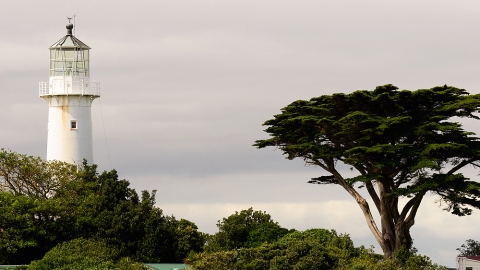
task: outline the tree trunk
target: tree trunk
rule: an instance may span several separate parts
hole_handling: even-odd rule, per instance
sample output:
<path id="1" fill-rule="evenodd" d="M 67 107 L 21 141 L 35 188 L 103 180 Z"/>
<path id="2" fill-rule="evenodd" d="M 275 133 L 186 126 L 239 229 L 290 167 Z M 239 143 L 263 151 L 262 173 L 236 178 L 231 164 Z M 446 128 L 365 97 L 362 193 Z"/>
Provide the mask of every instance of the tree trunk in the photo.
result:
<path id="1" fill-rule="evenodd" d="M 398 198 L 390 196 L 391 188 L 388 182 L 377 181 L 378 195 L 371 183 L 367 182 L 366 187 L 380 215 L 380 221 L 381 229 L 378 228 L 370 210 L 369 204 L 352 186 L 348 185 L 340 174 L 331 166 L 327 168 L 333 175 L 340 185 L 354 198 L 361 209 L 367 222 L 369 228 L 382 249 L 385 259 L 391 258 L 395 258 L 396 251 L 403 247 L 410 249 L 412 245 L 412 239 L 410 233 L 410 229 L 413 225 L 416 214 L 425 192 L 420 192 L 414 197 L 409 200 L 400 213 L 398 207 Z"/>
<path id="2" fill-rule="evenodd" d="M 407 249 L 410 249 L 412 245 L 412 240 L 410 232 L 410 229 L 414 222 L 414 218 L 423 194 L 420 194 L 416 197 L 410 200 L 404 208 L 401 214 L 398 211 L 398 200 L 388 196 L 389 192 L 388 186 L 383 183 L 379 182 L 377 186 L 378 188 L 378 197 L 371 196 L 374 199 L 375 205 L 380 215 L 380 222 L 381 228 L 376 230 L 376 226 L 369 226 L 372 231 L 384 254 L 384 259 L 395 258 L 397 251 L 403 247 Z M 358 199 L 357 200 L 368 222 L 375 223 L 372 216 L 364 210 L 368 209 L 368 203 L 364 202 L 367 206 L 361 205 Z M 369 195 L 375 195 L 371 191 Z M 408 212 L 410 215 L 406 216 Z"/>
<path id="3" fill-rule="evenodd" d="M 399 249 L 403 247 L 408 250 L 410 249 L 413 243 L 409 229 L 405 226 L 403 222 L 401 222 L 395 226 L 393 240 L 390 236 L 384 235 L 384 240 L 379 243 L 381 247 L 384 254 L 385 259 L 391 258 L 395 258 L 396 253 Z"/>
<path id="4" fill-rule="evenodd" d="M 412 238 L 410 232 L 410 230 L 406 224 L 403 221 L 398 223 L 395 227 L 396 239 L 395 251 L 396 251 L 403 246 L 407 249 L 411 248 L 413 243 Z"/>

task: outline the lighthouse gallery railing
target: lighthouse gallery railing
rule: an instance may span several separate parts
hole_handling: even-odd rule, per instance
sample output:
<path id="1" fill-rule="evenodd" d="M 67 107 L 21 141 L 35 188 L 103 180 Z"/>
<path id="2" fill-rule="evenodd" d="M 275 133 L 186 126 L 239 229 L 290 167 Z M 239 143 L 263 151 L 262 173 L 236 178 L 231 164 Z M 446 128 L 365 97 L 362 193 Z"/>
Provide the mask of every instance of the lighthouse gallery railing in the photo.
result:
<path id="1" fill-rule="evenodd" d="M 100 82 L 85 82 L 82 80 L 72 80 L 74 81 L 66 82 L 63 81 L 59 82 L 54 81 L 51 85 L 49 82 L 39 82 L 39 96 L 52 95 L 89 95 L 100 96 Z"/>

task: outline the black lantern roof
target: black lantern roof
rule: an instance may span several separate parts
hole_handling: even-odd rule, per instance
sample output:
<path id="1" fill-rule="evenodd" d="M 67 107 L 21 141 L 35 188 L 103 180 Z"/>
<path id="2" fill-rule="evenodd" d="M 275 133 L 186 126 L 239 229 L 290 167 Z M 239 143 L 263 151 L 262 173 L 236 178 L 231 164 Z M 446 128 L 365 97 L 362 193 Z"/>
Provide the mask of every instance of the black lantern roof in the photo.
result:
<path id="1" fill-rule="evenodd" d="M 70 23 L 66 25 L 67 31 L 67 35 L 62 38 L 58 41 L 49 47 L 50 50 L 55 49 L 76 49 L 74 48 L 83 49 L 91 49 L 90 47 L 78 39 L 72 34 L 73 24 Z"/>

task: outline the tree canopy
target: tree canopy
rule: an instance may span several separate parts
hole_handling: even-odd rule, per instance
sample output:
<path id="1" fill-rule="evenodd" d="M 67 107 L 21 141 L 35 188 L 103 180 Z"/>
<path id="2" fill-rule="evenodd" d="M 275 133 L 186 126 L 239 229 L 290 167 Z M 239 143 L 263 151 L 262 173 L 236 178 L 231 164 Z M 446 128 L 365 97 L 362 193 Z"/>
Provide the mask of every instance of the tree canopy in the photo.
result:
<path id="1" fill-rule="evenodd" d="M 467 239 L 469 240 L 466 240 L 465 244 L 462 244 L 461 247 L 456 249 L 457 250 L 460 252 L 460 255 L 465 256 L 480 256 L 480 242 L 472 239 Z"/>
<path id="2" fill-rule="evenodd" d="M 155 206 L 155 192 L 142 191 L 140 195 L 130 187 L 129 181 L 120 179 L 115 170 L 98 173 L 96 165 L 75 166 L 57 161 L 45 161 L 39 158 L 19 154 L 1 149 L 0 154 L 0 183 L 2 187 L 0 191 L 0 264 L 27 264 L 31 261 L 40 259 L 50 250 L 59 244 L 78 238 L 99 241 L 116 250 L 120 257 L 128 257 L 140 262 L 182 262 L 190 251 L 201 251 L 205 240 L 204 234 L 200 232 L 194 223 L 184 219 L 178 220 L 172 216 L 164 215 L 162 210 Z"/>
<path id="3" fill-rule="evenodd" d="M 57 161 L 45 161 L 39 157 L 29 156 L 0 148 L 0 191 L 10 191 L 17 195 L 21 194 L 35 197 L 41 199 L 45 199 L 52 196 L 61 186 L 77 178 L 77 166 L 68 163 Z"/>
<path id="4" fill-rule="evenodd" d="M 243 248 L 224 248 L 213 252 L 209 251 L 189 254 L 185 262 L 190 265 L 192 269 L 201 270 L 286 270 L 295 269 L 299 270 L 328 269 L 347 270 L 345 269 L 373 270 L 446 270 L 446 268 L 433 263 L 428 257 L 416 254 L 416 249 L 403 249 L 401 253 L 397 258 L 384 260 L 382 256 L 374 252 L 373 248 L 368 249 L 363 246 L 356 247 L 348 234 L 337 234 L 336 230 L 316 229 L 311 229 L 304 231 L 290 230 L 280 237 L 272 238 L 252 247 L 243 242 Z M 230 225 L 236 224 L 244 228 L 244 221 L 250 218 L 239 218 L 240 216 L 249 217 L 253 212 L 269 218 L 260 220 L 268 221 L 260 224 L 252 232 L 266 228 L 271 228 L 271 221 L 269 215 L 260 211 L 255 211 L 251 209 L 243 210 L 223 219 L 223 221 L 229 220 Z M 264 239 L 264 235 L 250 233 L 249 238 L 259 237 L 258 241 Z"/>
<path id="5" fill-rule="evenodd" d="M 480 142 L 473 132 L 465 131 L 458 119 L 465 118 L 479 120 L 477 114 L 480 104 L 480 95 L 471 95 L 463 89 L 447 86 L 412 91 L 404 90 L 400 91 L 393 84 L 376 87 L 373 91 L 363 90 L 347 94 L 324 95 L 307 100 L 298 100 L 283 108 L 280 113 L 264 123 L 267 133 L 272 137 L 262 140 L 257 140 L 254 146 L 261 148 L 272 146 L 281 150 L 288 159 L 301 158 L 308 164 L 320 167 L 329 174 L 310 179 L 309 183 L 339 185 L 355 199 L 362 211 L 369 227 L 382 249 L 386 257 L 392 257 L 401 246 L 411 247 L 412 243 L 410 228 L 414 225 L 417 211 L 426 193 L 437 195 L 447 211 L 460 216 L 471 214 L 472 208 L 480 208 L 480 184 L 467 178 L 460 170 L 470 165 L 477 169 L 480 164 Z M 380 217 L 379 223 L 373 219 L 371 206 L 358 190 L 365 187 Z M 340 164 L 345 164 L 358 173 L 353 177 L 345 177 Z M 408 198 L 407 203 L 402 206 L 398 201 L 402 198 Z"/>
<path id="6" fill-rule="evenodd" d="M 101 269 L 124 270 L 148 270 L 149 268 L 140 263 L 134 262 L 127 257 L 121 258 L 118 251 L 108 246 L 105 242 L 88 239 L 79 238 L 59 244 L 55 247 L 46 253 L 44 257 L 40 260 L 31 262 L 27 267 L 18 267 L 28 270 L 64 269 L 64 270 L 87 269 Z"/>
<path id="7" fill-rule="evenodd" d="M 208 252 L 236 250 L 246 247 L 255 247 L 259 246 L 263 243 L 272 243 L 288 233 L 288 230 L 279 226 L 277 222 L 273 221 L 270 215 L 265 212 L 252 210 L 254 209 L 249 207 L 249 209 L 236 212 L 228 217 L 218 221 L 217 226 L 219 230 L 217 233 L 208 237 L 205 249 Z"/>

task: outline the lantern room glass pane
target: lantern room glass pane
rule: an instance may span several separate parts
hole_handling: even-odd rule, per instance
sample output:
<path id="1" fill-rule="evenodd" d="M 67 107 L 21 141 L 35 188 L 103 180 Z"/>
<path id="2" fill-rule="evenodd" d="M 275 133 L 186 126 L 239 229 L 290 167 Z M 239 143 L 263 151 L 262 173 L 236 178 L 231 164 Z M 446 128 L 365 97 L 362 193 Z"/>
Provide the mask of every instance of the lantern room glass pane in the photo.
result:
<path id="1" fill-rule="evenodd" d="M 82 50 L 78 50 L 77 52 L 76 50 L 76 60 L 78 61 L 82 61 L 83 59 L 83 52 Z"/>
<path id="2" fill-rule="evenodd" d="M 55 59 L 62 59 L 63 57 L 62 50 L 55 50 Z"/>
<path id="3" fill-rule="evenodd" d="M 74 58 L 74 56 L 75 52 L 72 50 L 64 50 L 64 55 L 65 59 L 66 59 L 70 60 Z"/>
<path id="4" fill-rule="evenodd" d="M 89 76 L 89 49 L 73 48 L 62 48 L 60 47 L 55 49 L 50 50 L 50 76 Z"/>

